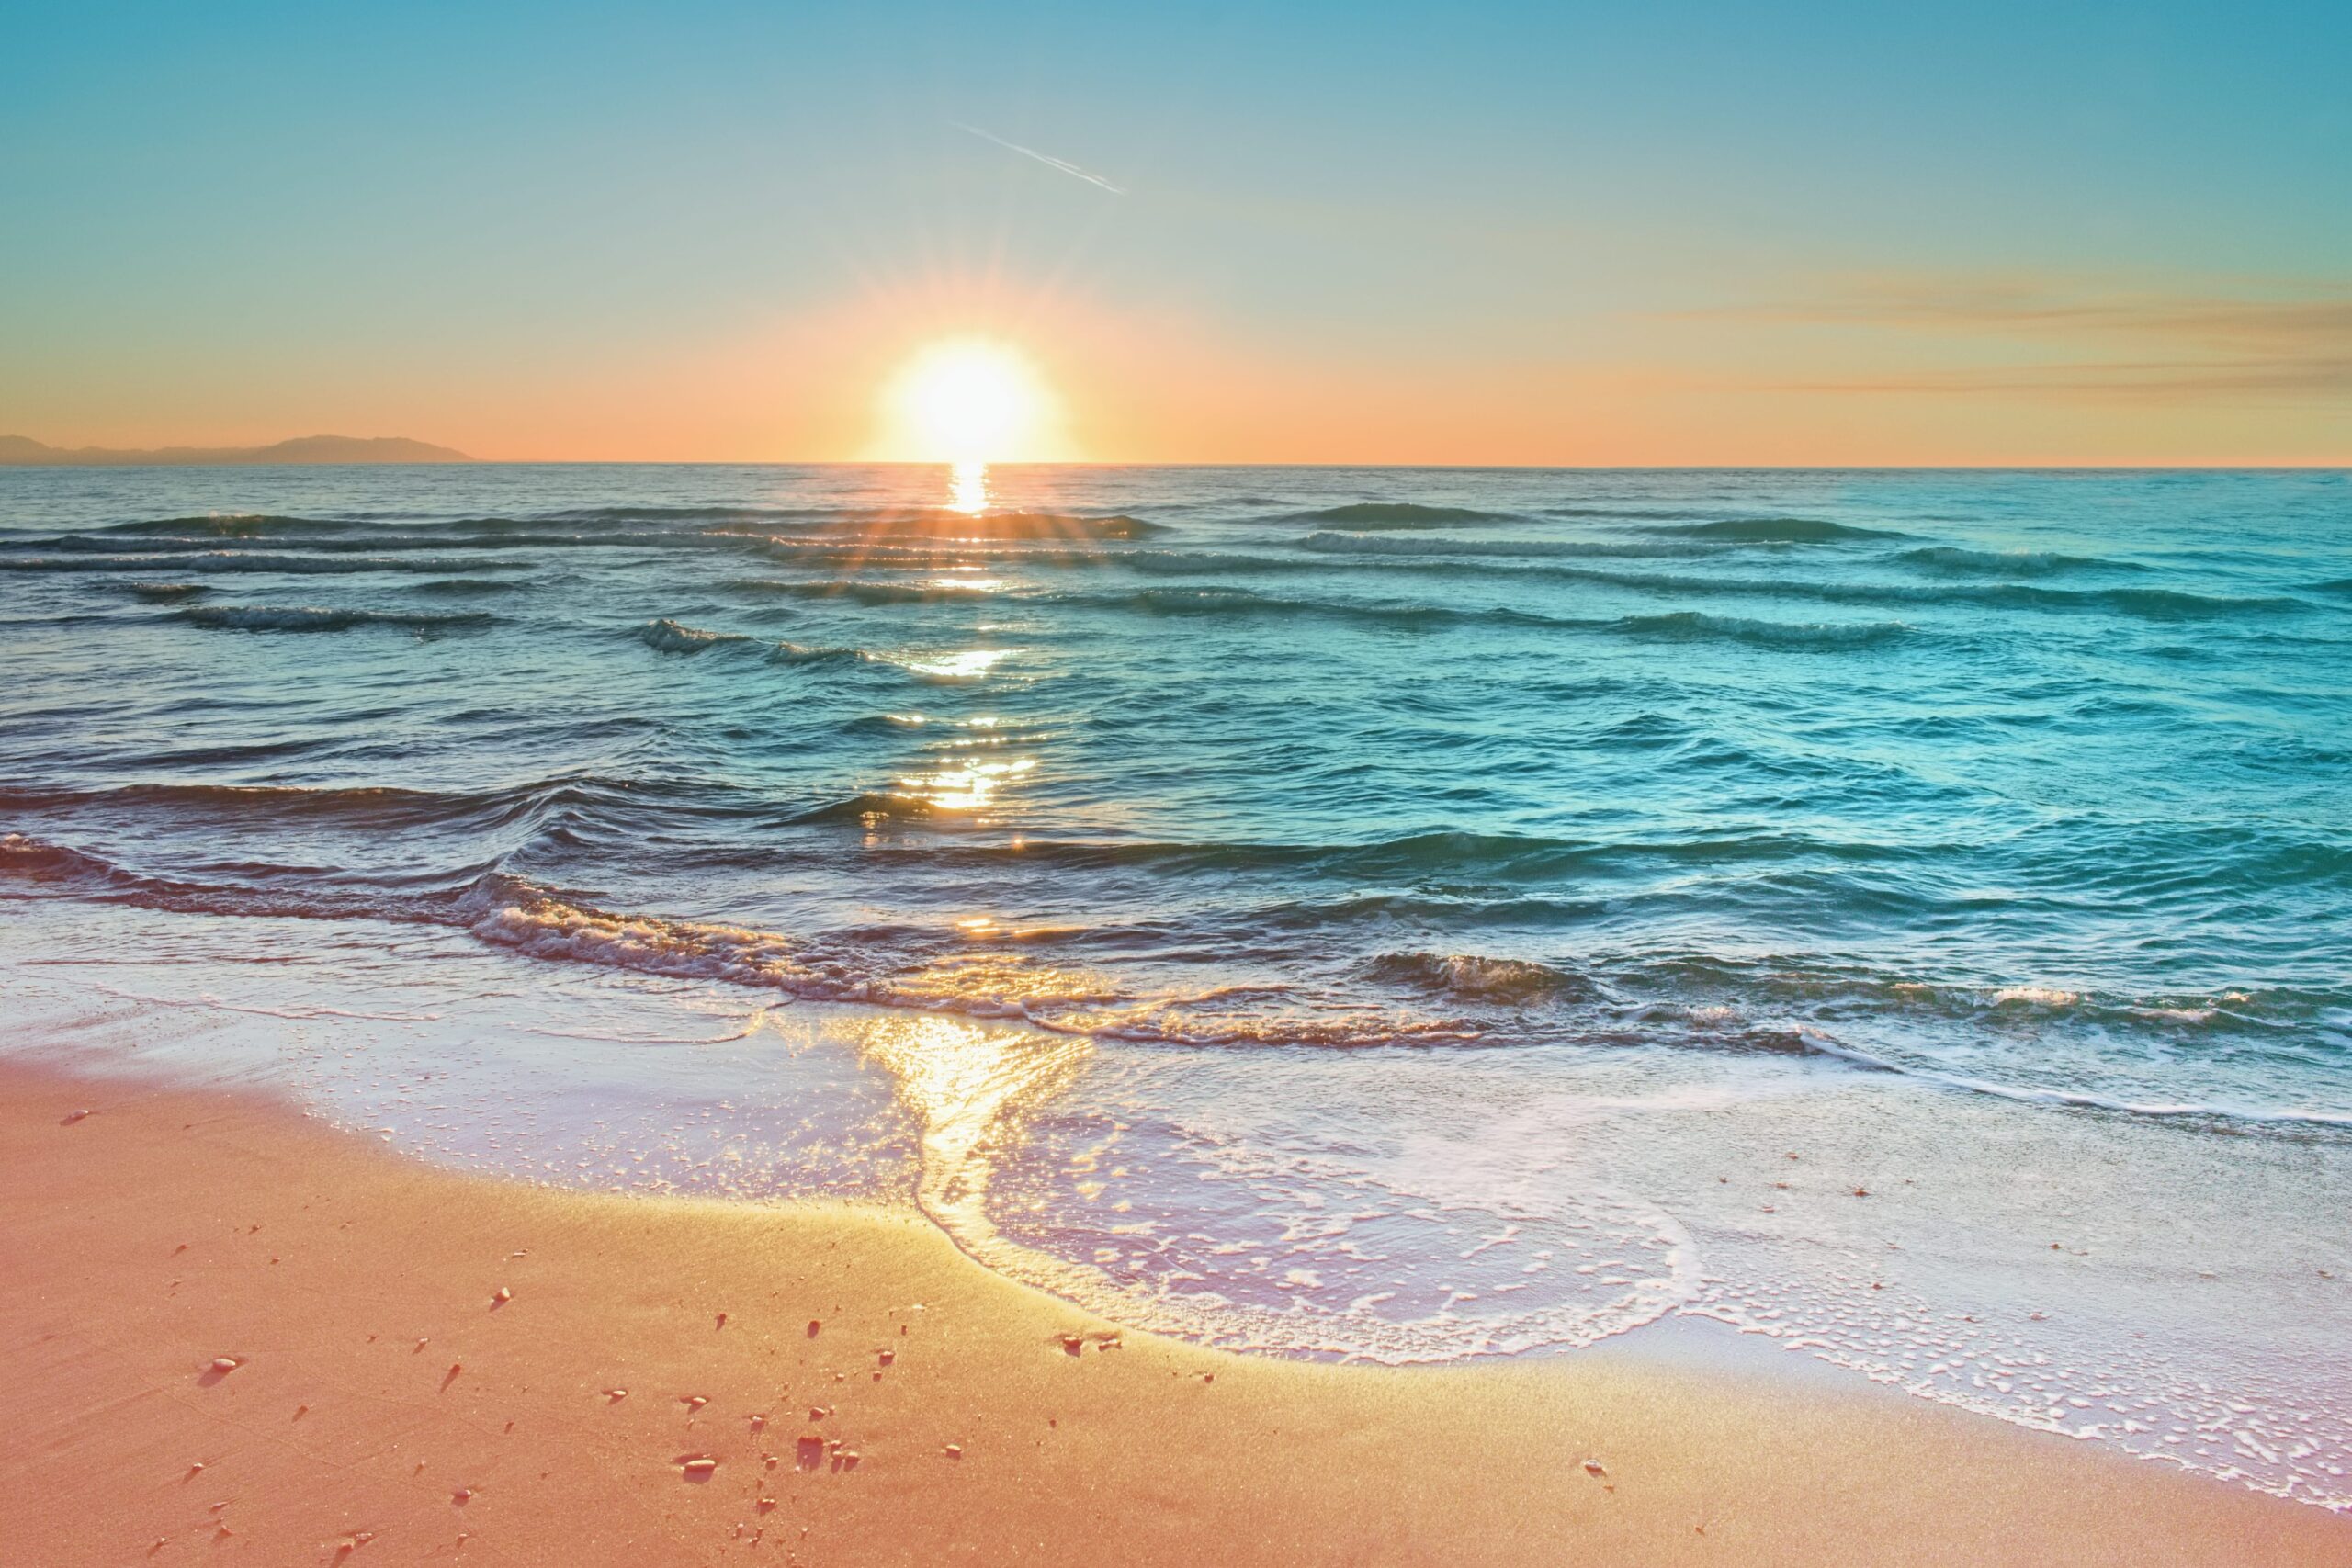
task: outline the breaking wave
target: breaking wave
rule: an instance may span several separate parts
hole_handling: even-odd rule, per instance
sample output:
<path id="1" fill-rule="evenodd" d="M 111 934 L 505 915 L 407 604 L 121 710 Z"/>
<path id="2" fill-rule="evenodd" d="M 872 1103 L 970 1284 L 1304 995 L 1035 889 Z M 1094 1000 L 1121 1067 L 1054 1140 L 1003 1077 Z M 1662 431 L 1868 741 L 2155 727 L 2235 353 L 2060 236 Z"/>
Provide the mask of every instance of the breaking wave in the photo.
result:
<path id="1" fill-rule="evenodd" d="M 745 635 L 715 632 L 685 626 L 673 619 L 665 617 L 650 621 L 636 628 L 631 635 L 650 648 L 660 652 L 691 654 L 730 644 L 746 644 L 756 640 Z"/>

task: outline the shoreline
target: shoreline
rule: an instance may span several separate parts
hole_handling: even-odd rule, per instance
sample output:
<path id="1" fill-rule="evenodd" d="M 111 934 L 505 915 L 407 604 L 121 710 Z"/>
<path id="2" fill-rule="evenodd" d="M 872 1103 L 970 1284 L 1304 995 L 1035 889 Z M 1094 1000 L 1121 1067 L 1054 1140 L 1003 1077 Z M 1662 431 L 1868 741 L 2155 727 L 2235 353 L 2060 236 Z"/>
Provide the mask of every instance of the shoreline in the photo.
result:
<path id="1" fill-rule="evenodd" d="M 27 1562 L 437 1561 L 527 1563 L 1018 1562 L 1811 1563 L 2300 1563 L 2352 1560 L 2352 1518 L 1892 1393 L 1645 1356 L 1639 1348 L 1494 1364 L 1396 1370 L 1244 1358 L 1124 1329 L 982 1269 L 913 1212 L 817 1201 L 777 1205 L 571 1192 L 434 1168 L 318 1123 L 281 1099 L 37 1066 L 22 1052 L 0 1061 L 0 1286 L 11 1331 L 0 1403 L 9 1444 L 0 1530 Z"/>

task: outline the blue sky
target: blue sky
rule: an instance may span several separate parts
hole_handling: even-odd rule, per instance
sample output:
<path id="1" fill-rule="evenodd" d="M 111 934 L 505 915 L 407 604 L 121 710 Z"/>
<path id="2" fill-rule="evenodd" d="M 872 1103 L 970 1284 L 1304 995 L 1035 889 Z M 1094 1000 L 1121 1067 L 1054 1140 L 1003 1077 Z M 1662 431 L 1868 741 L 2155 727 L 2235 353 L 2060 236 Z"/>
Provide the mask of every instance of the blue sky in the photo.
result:
<path id="1" fill-rule="evenodd" d="M 333 421 L 510 456 L 777 457 L 854 456 L 877 368 L 923 333 L 974 328 L 1023 342 L 1058 383 L 1087 457 L 1426 461 L 2346 460 L 2352 446 L 2352 6 L 2227 7 L 1530 6 L 100 6 L 21 11 L 0 81 L 0 428 L 62 443 L 270 439 Z M 1103 174 L 1117 196 L 956 129 L 959 121 Z"/>

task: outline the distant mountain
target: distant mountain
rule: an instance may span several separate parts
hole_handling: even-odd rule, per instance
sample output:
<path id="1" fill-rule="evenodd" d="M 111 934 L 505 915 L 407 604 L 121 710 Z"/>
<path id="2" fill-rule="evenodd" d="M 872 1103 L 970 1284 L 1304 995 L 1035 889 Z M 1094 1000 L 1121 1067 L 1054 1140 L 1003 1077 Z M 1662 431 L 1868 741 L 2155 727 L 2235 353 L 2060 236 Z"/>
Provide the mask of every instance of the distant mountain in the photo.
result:
<path id="1" fill-rule="evenodd" d="M 184 465 L 417 464 L 469 462 L 469 456 L 451 449 L 401 437 L 360 438 L 333 435 L 306 436 L 256 447 L 170 447 L 154 449 L 59 448 L 22 436 L 0 435 L 0 465 L 155 466 Z"/>

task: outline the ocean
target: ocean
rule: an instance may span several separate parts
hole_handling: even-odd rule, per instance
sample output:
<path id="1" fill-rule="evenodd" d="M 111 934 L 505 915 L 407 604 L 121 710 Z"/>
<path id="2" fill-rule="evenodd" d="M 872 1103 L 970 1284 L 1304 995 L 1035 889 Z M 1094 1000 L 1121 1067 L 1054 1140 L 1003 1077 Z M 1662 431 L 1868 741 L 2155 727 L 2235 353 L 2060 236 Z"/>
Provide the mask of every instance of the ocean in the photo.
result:
<path id="1" fill-rule="evenodd" d="M 567 1186 L 916 1203 L 979 1262 L 1135 1325 L 1259 1352 L 1402 1362 L 1545 1353 L 1719 1328 L 1932 1398 L 2336 1507 L 2352 1506 L 2352 477 L 2342 471 L 1724 471 L 464 465 L 446 468 L 0 468 L 0 979 L 8 1048 L 69 1052 L 84 1067 L 267 1083 L 424 1157 Z"/>

